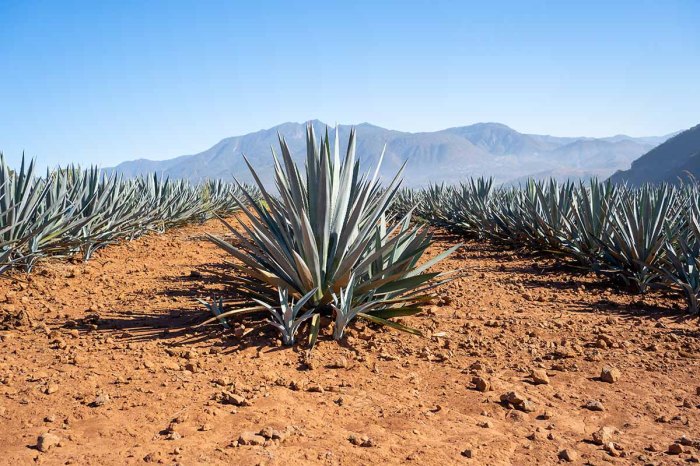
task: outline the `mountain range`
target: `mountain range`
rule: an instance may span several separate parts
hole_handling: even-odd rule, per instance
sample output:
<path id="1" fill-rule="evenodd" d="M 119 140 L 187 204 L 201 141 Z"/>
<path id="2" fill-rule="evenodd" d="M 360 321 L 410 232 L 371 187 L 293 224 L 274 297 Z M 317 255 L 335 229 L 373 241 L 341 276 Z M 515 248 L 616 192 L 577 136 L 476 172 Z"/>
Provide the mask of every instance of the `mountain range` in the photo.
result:
<path id="1" fill-rule="evenodd" d="M 618 183 L 623 182 L 633 186 L 637 186 L 647 183 L 655 183 L 666 182 L 675 183 L 681 180 L 687 180 L 691 179 L 700 180 L 700 125 L 696 126 L 678 134 L 656 147 L 633 162 L 629 170 L 619 171 L 612 176 L 611 180 Z"/>
<path id="2" fill-rule="evenodd" d="M 482 123 L 430 132 L 411 133 L 382 128 L 368 123 L 355 125 L 357 132 L 357 153 L 365 170 L 375 167 L 384 145 L 387 151 L 380 172 L 385 179 L 393 176 L 403 163 L 407 162 L 404 177 L 406 186 L 418 186 L 436 182 L 456 182 L 471 176 L 493 176 L 497 183 L 510 183 L 529 176 L 538 178 L 577 179 L 594 177 L 605 178 L 619 170 L 628 168 L 633 161 L 670 137 L 632 137 L 621 135 L 603 138 L 579 137 L 560 137 L 521 133 L 501 123 Z M 273 178 L 271 147 L 278 148 L 278 134 L 285 138 L 296 160 L 303 161 L 305 154 L 305 123 L 285 123 L 275 127 L 240 136 L 226 138 L 203 152 L 160 161 L 142 159 L 125 162 L 106 170 L 133 176 L 154 172 L 173 178 L 184 178 L 195 182 L 210 178 L 238 179 L 249 183 L 252 179 L 242 157 L 247 157 L 265 183 L 270 183 Z M 347 139 L 352 125 L 338 125 L 342 152 L 346 150 Z M 321 121 L 315 120 L 310 122 L 319 136 L 332 128 Z"/>

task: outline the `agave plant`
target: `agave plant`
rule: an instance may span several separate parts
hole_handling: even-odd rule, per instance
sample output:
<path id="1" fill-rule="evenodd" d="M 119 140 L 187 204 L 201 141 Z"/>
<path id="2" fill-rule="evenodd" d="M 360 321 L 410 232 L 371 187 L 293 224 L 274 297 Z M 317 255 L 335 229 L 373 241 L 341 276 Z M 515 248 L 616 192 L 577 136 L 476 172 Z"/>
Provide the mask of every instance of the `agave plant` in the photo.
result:
<path id="1" fill-rule="evenodd" d="M 573 213 L 572 218 L 568 220 L 568 230 L 571 234 L 564 246 L 565 251 L 582 265 L 596 272 L 600 272 L 600 266 L 602 253 L 601 248 L 601 238 L 608 238 L 612 227 L 611 214 L 617 206 L 617 199 L 618 191 L 613 183 L 609 181 L 602 183 L 592 179 L 588 185 L 580 183 L 576 192 L 573 207 Z"/>
<path id="2" fill-rule="evenodd" d="M 569 256 L 577 261 L 582 268 L 598 273 L 608 273 L 635 287 L 638 292 L 644 292 L 653 284 L 663 284 L 682 290 L 691 313 L 696 312 L 700 278 L 697 260 L 699 252 L 700 186 L 696 183 L 684 184 L 677 188 L 665 185 L 631 188 L 593 180 L 586 183 L 559 183 L 554 180 L 543 182 L 530 180 L 521 186 L 492 188 L 490 180 L 471 179 L 457 187 L 440 184 L 417 190 L 400 192 L 398 205 L 393 211 L 394 216 L 409 213 L 412 207 L 417 215 L 433 224 L 455 230 L 466 236 L 495 241 L 501 244 Z"/>
<path id="3" fill-rule="evenodd" d="M 383 189 L 378 178 L 379 164 L 371 178 L 361 171 L 355 154 L 356 140 L 355 130 L 351 131 L 346 156 L 341 160 L 337 130 L 332 148 L 328 132 L 319 143 L 310 124 L 307 129 L 307 149 L 305 170 L 301 171 L 293 160 L 287 142 L 280 136 L 281 162 L 273 149 L 277 197 L 269 193 L 250 164 L 250 169 L 264 202 L 257 202 L 249 195 L 249 206 L 239 203 L 247 223 L 238 218 L 240 231 L 224 221 L 238 245 L 210 235 L 211 240 L 239 260 L 232 265 L 237 271 L 250 277 L 242 291 L 258 301 L 269 303 L 277 301 L 278 289 L 286 289 L 292 297 L 303 298 L 314 289 L 312 296 L 305 302 L 304 309 L 313 309 L 311 340 L 318 334 L 321 314 L 337 314 L 339 307 L 333 307 L 334 298 L 341 292 L 346 298 L 344 309 L 350 309 L 373 301 L 372 311 L 362 313 L 376 322 L 397 327 L 388 318 L 415 311 L 428 297 L 432 280 L 440 275 L 428 272 L 417 264 L 432 239 L 426 227 L 410 225 L 410 211 L 398 224 L 386 226 L 386 215 L 399 189 L 403 167 Z M 454 250 L 456 246 L 429 263 L 434 264 Z"/>
<path id="4" fill-rule="evenodd" d="M 477 179 L 472 179 L 467 183 L 462 183 L 458 189 L 453 193 L 455 200 L 451 204 L 451 217 L 455 219 L 455 223 L 459 229 L 469 235 L 479 238 L 483 238 L 486 232 L 493 226 L 491 213 L 491 205 L 493 189 L 493 179 L 479 178 Z"/>
<path id="5" fill-rule="evenodd" d="M 666 254 L 660 272 L 671 286 L 680 289 L 686 301 L 687 307 L 687 312 L 694 316 L 700 313 L 700 203 L 695 195 L 689 200 L 690 205 L 687 212 L 684 225 L 675 230 L 667 229 L 665 246 Z"/>
<path id="6" fill-rule="evenodd" d="M 283 345 L 293 345 L 296 341 L 296 335 L 301 325 L 313 316 L 313 309 L 308 309 L 302 313 L 302 311 L 306 303 L 312 298 L 316 291 L 315 289 L 310 291 L 295 303 L 293 297 L 290 303 L 289 291 L 285 288 L 279 288 L 279 307 L 275 307 L 261 301 L 255 300 L 268 310 L 271 317 L 270 324 L 278 330 L 282 338 Z"/>
<path id="7" fill-rule="evenodd" d="M 53 219 L 42 214 L 42 202 L 48 190 L 49 185 L 38 180 L 34 176 L 35 166 L 33 161 L 26 165 L 23 156 L 20 170 L 16 172 L 11 171 L 5 162 L 0 152 L 0 186 L 2 190 L 0 197 L 0 241 L 3 245 L 4 264 L 20 262 L 29 269 L 36 257 L 36 238 Z"/>
<path id="8" fill-rule="evenodd" d="M 697 315 L 700 311 L 699 299 L 700 297 L 700 245 L 696 242 L 691 243 L 685 238 L 680 238 L 676 247 L 672 242 L 666 242 L 666 266 L 661 269 L 671 285 L 680 289 L 686 301 L 688 314 Z"/>
<path id="9" fill-rule="evenodd" d="M 87 261 L 97 249 L 120 239 L 132 239 L 150 231 L 160 231 L 190 222 L 203 220 L 214 215 L 214 210 L 227 215 L 238 209 L 238 203 L 231 198 L 241 194 L 237 185 L 221 181 L 197 186 L 185 181 L 162 180 L 154 174 L 131 180 L 126 180 L 116 175 L 108 176 L 95 167 L 84 170 L 74 166 L 47 171 L 45 177 L 37 176 L 34 160 L 26 163 L 23 156 L 19 170 L 11 170 L 0 152 L 0 272 L 16 266 L 29 272 L 38 259 L 47 256 L 69 256 L 80 252 Z"/>
<path id="10" fill-rule="evenodd" d="M 658 278 L 658 265 L 663 253 L 666 239 L 665 231 L 674 229 L 680 212 L 677 202 L 675 188 L 665 185 L 658 189 L 648 186 L 643 188 L 636 194 L 622 197 L 617 208 L 613 209 L 612 218 L 613 223 L 610 236 L 600 238 L 603 256 L 609 271 L 622 278 L 624 282 L 635 286 L 638 292 L 644 293 L 650 284 Z"/>
<path id="11" fill-rule="evenodd" d="M 340 290 L 339 296 L 333 295 L 333 308 L 335 312 L 334 333 L 334 339 L 339 340 L 343 337 L 345 330 L 350 322 L 360 315 L 365 313 L 373 308 L 377 303 L 373 301 L 364 302 L 358 305 L 353 305 L 353 295 L 355 287 L 355 277 L 351 276 L 347 288 Z"/>
<path id="12" fill-rule="evenodd" d="M 517 220 L 516 227 L 520 232 L 520 236 L 525 244 L 536 249 L 551 252 L 558 252 L 562 249 L 562 245 L 569 239 L 570 235 L 568 228 L 573 206 L 573 184 L 568 182 L 560 185 L 553 178 L 547 184 L 528 179 L 519 202 L 520 214 L 515 214 Z"/>

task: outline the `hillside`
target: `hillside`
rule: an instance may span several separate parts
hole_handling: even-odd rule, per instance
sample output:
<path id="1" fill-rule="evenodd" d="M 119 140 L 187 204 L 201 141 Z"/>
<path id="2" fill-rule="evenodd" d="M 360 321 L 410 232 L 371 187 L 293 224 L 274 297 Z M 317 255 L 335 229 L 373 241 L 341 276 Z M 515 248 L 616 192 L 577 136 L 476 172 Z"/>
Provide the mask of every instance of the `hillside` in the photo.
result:
<path id="1" fill-rule="evenodd" d="M 523 134 L 500 123 L 483 123 L 431 132 L 410 133 L 386 129 L 367 123 L 356 125 L 359 138 L 358 154 L 365 164 L 375 165 L 385 144 L 386 152 L 382 173 L 385 177 L 392 176 L 404 162 L 408 161 L 405 175 L 406 185 L 417 186 L 439 181 L 455 182 L 469 176 L 494 176 L 497 182 L 506 182 L 533 174 L 554 171 L 561 178 L 580 178 L 582 172 L 593 173 L 606 177 L 616 170 L 628 167 L 632 160 L 647 152 L 665 137 L 633 138 L 624 135 L 598 139 L 590 138 L 564 138 L 542 135 Z M 246 135 L 227 138 L 203 152 L 160 161 L 142 159 L 123 163 L 112 169 L 129 176 L 157 172 L 175 178 L 185 178 L 194 181 L 218 177 L 231 179 L 234 175 L 242 181 L 252 181 L 241 155 L 246 155 L 265 182 L 271 182 L 273 173 L 269 147 L 276 147 L 278 134 L 285 136 L 295 157 L 303 157 L 305 153 L 304 145 L 305 123 L 285 123 L 278 126 Z M 351 125 L 339 125 L 340 141 L 347 141 Z M 312 123 L 319 136 L 328 125 L 315 119 Z"/>
<path id="2" fill-rule="evenodd" d="M 647 183 L 674 182 L 692 177 L 697 179 L 700 175 L 700 124 L 675 136 L 661 144 L 633 162 L 629 170 L 616 172 L 610 179 L 619 183 L 625 182 L 633 186 L 637 186 Z"/>

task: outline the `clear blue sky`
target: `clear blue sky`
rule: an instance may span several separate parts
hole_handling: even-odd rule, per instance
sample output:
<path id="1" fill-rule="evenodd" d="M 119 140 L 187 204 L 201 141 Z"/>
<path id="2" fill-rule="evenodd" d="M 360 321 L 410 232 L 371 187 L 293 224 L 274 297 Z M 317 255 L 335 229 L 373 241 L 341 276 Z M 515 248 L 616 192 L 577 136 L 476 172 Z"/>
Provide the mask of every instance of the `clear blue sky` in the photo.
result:
<path id="1" fill-rule="evenodd" d="M 411 131 L 432 130 L 484 121 L 503 122 L 520 131 L 561 135 L 661 135 L 700 123 L 700 7 L 699 1 L 425 1 L 191 1 L 59 1 L 1 0 L 0 11 L 0 150 L 15 164 L 23 150 L 44 165 L 93 162 L 104 166 L 139 157 L 160 159 L 202 151 L 223 138 L 270 127 L 280 123 L 318 118 L 330 123 L 358 123 L 366 121 L 389 128 Z"/>

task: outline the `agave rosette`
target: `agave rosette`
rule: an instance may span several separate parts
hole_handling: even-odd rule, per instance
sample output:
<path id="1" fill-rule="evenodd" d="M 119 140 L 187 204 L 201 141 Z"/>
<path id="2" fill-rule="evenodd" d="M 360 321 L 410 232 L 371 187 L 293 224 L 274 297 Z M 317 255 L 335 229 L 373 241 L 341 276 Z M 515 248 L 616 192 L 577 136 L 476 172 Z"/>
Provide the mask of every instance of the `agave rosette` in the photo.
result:
<path id="1" fill-rule="evenodd" d="M 243 278 L 242 291 L 253 299 L 271 304 L 279 300 L 278 289 L 286 289 L 292 297 L 300 298 L 315 290 L 304 306 L 314 310 L 311 335 L 317 334 L 322 314 L 339 314 L 337 295 L 345 296 L 345 306 L 361 306 L 363 311 L 356 314 L 375 322 L 406 330 L 403 326 L 387 319 L 419 312 L 420 304 L 430 299 L 430 290 L 440 282 L 441 273 L 427 272 L 427 268 L 441 260 L 458 247 L 454 247 L 423 265 L 418 265 L 420 258 L 431 243 L 431 236 L 426 226 L 411 224 L 411 210 L 399 222 L 387 226 L 386 216 L 399 190 L 403 168 L 384 188 L 379 184 L 379 164 L 371 178 L 361 171 L 356 155 L 356 133 L 351 131 L 346 156 L 341 159 L 337 130 L 332 148 L 328 132 L 319 143 L 310 124 L 307 129 L 307 149 L 305 169 L 301 171 L 295 163 L 285 140 L 280 136 L 281 161 L 273 149 L 277 197 L 270 194 L 250 164 L 249 168 L 260 192 L 262 203 L 248 196 L 249 205 L 239 204 L 245 220 L 239 218 L 238 229 L 225 222 L 237 245 L 212 235 L 211 240 L 237 259 L 233 267 L 251 279 Z"/>

